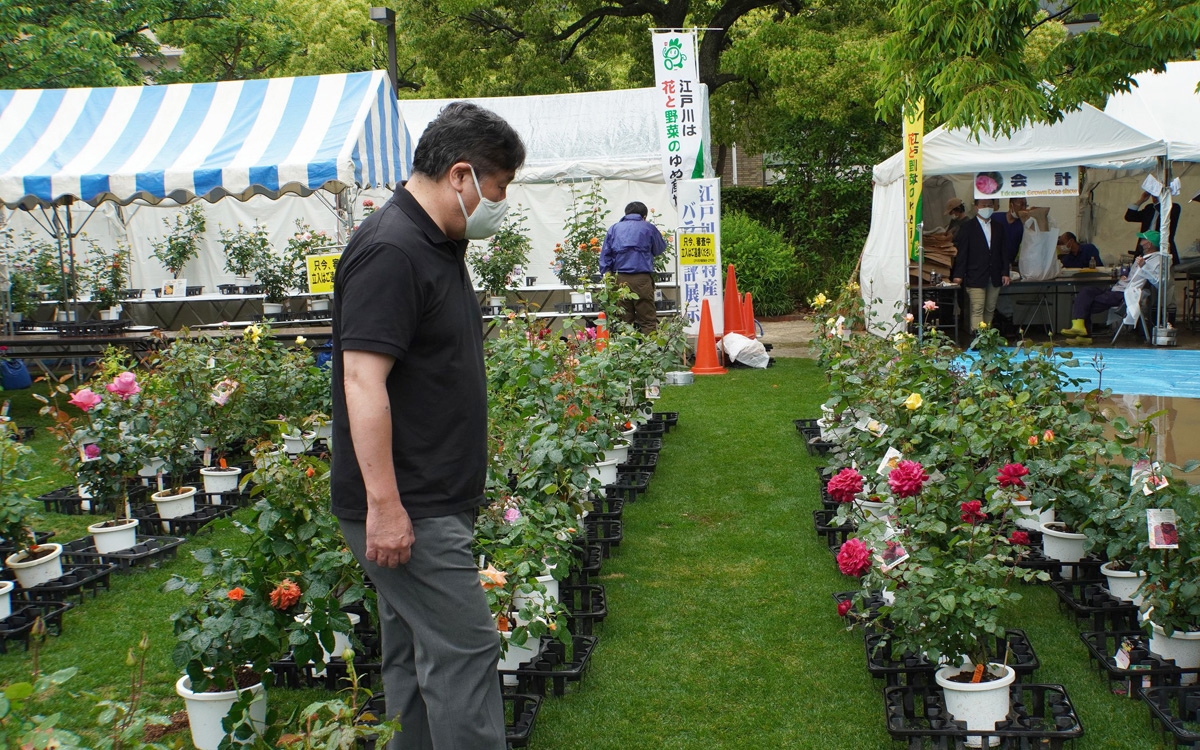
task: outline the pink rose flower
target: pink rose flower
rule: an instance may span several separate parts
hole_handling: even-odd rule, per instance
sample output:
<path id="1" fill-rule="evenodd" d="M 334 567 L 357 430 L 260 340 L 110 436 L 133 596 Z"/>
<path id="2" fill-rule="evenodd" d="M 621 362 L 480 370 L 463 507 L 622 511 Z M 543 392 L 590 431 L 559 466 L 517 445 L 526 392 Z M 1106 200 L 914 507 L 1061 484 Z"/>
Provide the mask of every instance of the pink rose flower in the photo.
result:
<path id="1" fill-rule="evenodd" d="M 107 390 L 125 400 L 140 392 L 140 386 L 137 384 L 135 375 L 131 372 L 126 371 L 116 376 L 112 383 L 106 385 Z"/>
<path id="2" fill-rule="evenodd" d="M 77 407 L 86 412 L 98 405 L 102 401 L 102 397 L 98 394 L 94 393 L 90 388 L 83 388 L 76 392 L 69 401 L 70 404 Z"/>
<path id="3" fill-rule="evenodd" d="M 937 304 L 934 300 L 926 300 L 923 304 L 924 309 L 929 312 L 935 311 L 939 308 Z"/>
<path id="4" fill-rule="evenodd" d="M 871 568 L 869 548 L 859 539 L 851 538 L 844 543 L 837 554 L 837 560 L 840 571 L 845 575 L 859 577 Z"/>
<path id="5" fill-rule="evenodd" d="M 90 460 L 96 459 L 100 457 L 100 450 L 97 444 L 91 443 L 84 446 L 84 453 L 85 459 Z"/>
<path id="6" fill-rule="evenodd" d="M 924 484 L 929 478 L 920 463 L 909 460 L 901 460 L 888 476 L 888 485 L 898 497 L 906 498 L 915 496 L 921 492 Z"/>
<path id="7" fill-rule="evenodd" d="M 521 517 L 520 511 L 516 508 L 508 508 L 504 514 L 504 518 L 507 523 L 513 523 Z"/>
<path id="8" fill-rule="evenodd" d="M 986 520 L 987 516 L 982 510 L 982 505 L 980 500 L 973 500 L 961 503 L 960 508 L 960 517 L 962 521 L 973 524 L 976 524 Z"/>
<path id="9" fill-rule="evenodd" d="M 854 468 L 844 468 L 830 479 L 827 486 L 827 492 L 833 499 L 841 503 L 847 503 L 852 501 L 855 495 L 863 490 L 864 484 L 863 477 Z"/>
<path id="10" fill-rule="evenodd" d="M 998 482 L 1001 487 L 1014 487 L 1023 488 L 1026 486 L 1021 477 L 1028 475 L 1029 473 L 1028 469 L 1021 464 L 1017 463 L 1011 463 L 1003 466 L 999 471 L 997 477 Z"/>

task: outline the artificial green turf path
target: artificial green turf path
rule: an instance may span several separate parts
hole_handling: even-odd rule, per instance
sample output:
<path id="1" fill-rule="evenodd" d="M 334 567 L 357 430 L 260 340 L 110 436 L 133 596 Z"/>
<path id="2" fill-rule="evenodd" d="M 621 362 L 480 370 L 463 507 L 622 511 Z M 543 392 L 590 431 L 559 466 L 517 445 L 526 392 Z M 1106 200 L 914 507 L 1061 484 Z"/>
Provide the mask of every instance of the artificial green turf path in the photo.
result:
<path id="1" fill-rule="evenodd" d="M 679 426 L 667 436 L 650 492 L 624 511 L 624 541 L 602 570 L 609 608 L 589 674 L 564 697 L 546 699 L 530 745 L 536 750 L 621 748 L 892 748 L 883 725 L 881 686 L 866 674 L 861 633 L 844 631 L 830 593 L 851 588 L 813 532 L 811 511 L 820 506 L 814 466 L 792 424 L 793 418 L 817 416 L 826 381 L 812 360 L 782 359 L 768 371 L 737 370 L 720 377 L 699 378 L 693 387 L 666 388 L 656 409 L 680 412 Z M 202 545 L 237 546 L 244 541 L 226 519 L 180 549 L 179 558 L 158 570 L 113 576 L 113 589 L 66 614 L 64 635 L 48 640 L 42 655 L 44 669 L 79 666 L 81 672 L 44 709 L 64 712 L 64 724 L 79 731 L 92 725 L 94 700 L 71 698 L 83 689 L 121 698 L 129 680 L 124 654 L 147 631 L 152 641 L 147 686 L 151 704 L 165 711 L 182 707 L 172 688 L 178 673 L 168 658 L 173 641 L 168 617 L 184 600 L 180 593 L 164 594 L 157 589 L 172 572 L 199 572 L 188 551 Z M 1007 625 L 1026 629 L 1040 659 L 1038 681 L 1065 684 L 1082 717 L 1087 735 L 1075 745 L 1078 750 L 1162 747 L 1143 704 L 1111 696 L 1105 680 L 1090 666 L 1075 624 L 1060 611 L 1050 589 L 1032 586 Z M 35 442 L 43 491 L 66 483 L 47 459 L 57 445 L 43 430 Z M 0 658 L 0 684 L 27 677 L 30 659 L 18 646 Z M 270 703 L 288 713 L 324 693 L 273 689 Z M 52 515 L 45 520 L 64 540 L 79 537 L 90 518 Z M 13 394 L 14 414 L 19 424 L 38 424 L 23 394 Z"/>
<path id="2" fill-rule="evenodd" d="M 853 588 L 855 582 L 839 574 L 831 556 L 814 534 L 811 511 L 820 506 L 814 459 L 809 457 L 791 419 L 818 416 L 826 384 L 814 361 L 782 358 L 767 371 L 733 370 L 723 377 L 697 377 L 694 386 L 665 388 L 656 410 L 680 412 L 679 426 L 666 436 L 650 492 L 624 510 L 624 542 L 605 563 L 600 580 L 606 587 L 609 615 L 601 626 L 590 672 L 566 697 L 546 700 L 533 735 L 532 748 L 892 748 L 883 720 L 882 684 L 867 675 L 861 632 L 844 630 L 830 593 Z M 1035 675 L 1040 682 L 1065 684 L 1087 732 L 1077 749 L 1162 747 L 1143 704 L 1110 695 L 1106 680 L 1090 665 L 1077 629 L 1048 588 L 1031 587 L 1007 625 L 1026 629 L 1042 665 Z"/>

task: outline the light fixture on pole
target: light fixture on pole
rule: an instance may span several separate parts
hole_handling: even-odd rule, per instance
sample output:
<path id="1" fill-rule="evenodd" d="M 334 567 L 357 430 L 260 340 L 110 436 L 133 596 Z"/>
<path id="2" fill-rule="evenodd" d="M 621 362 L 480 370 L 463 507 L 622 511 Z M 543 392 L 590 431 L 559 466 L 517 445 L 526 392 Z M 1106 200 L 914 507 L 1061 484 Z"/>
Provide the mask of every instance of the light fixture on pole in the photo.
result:
<path id="1" fill-rule="evenodd" d="M 396 44 L 395 13 L 392 9 L 384 7 L 370 7 L 370 19 L 375 22 L 387 27 L 388 53 L 388 75 L 395 95 L 398 91 L 398 78 Z"/>

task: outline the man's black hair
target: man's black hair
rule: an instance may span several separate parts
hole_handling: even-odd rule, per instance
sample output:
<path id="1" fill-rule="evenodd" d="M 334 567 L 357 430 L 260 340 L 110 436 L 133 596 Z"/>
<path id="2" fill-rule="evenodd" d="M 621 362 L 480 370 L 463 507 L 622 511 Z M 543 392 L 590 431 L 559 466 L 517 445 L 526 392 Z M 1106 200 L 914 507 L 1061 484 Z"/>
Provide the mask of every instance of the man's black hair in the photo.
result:
<path id="1" fill-rule="evenodd" d="M 1076 235 L 1073 233 L 1068 231 L 1063 233 L 1063 236 L 1070 239 L 1071 241 L 1076 242 L 1078 241 Z"/>
<path id="2" fill-rule="evenodd" d="M 648 210 L 645 204 L 637 200 L 626 205 L 624 212 L 624 215 L 637 214 L 644 218 L 648 217 Z"/>
<path id="3" fill-rule="evenodd" d="M 413 170 L 436 180 L 444 176 L 455 163 L 466 161 L 471 164 L 479 177 L 502 171 L 517 171 L 525 161 L 526 151 L 519 135 L 505 120 L 489 110 L 467 102 L 453 102 L 441 110 L 437 117 L 428 125 L 418 143 L 413 156 Z"/>

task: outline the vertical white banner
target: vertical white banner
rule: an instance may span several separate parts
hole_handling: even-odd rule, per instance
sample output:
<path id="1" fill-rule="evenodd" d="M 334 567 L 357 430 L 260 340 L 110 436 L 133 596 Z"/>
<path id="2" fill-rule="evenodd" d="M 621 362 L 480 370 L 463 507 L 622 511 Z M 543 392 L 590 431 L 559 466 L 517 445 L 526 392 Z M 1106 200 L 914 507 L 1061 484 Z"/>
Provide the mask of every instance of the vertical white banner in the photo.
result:
<path id="1" fill-rule="evenodd" d="M 664 177 L 671 190 L 672 201 L 678 206 L 678 185 L 681 180 L 698 179 L 705 177 L 704 148 L 704 124 L 696 50 L 696 33 L 692 31 L 678 32 L 653 32 L 655 75 L 658 102 L 658 115 Z"/>
<path id="2" fill-rule="evenodd" d="M 699 333 L 702 302 L 708 299 L 714 332 L 720 336 L 724 329 L 720 239 L 720 178 L 681 180 L 678 186 L 678 204 L 679 222 L 676 239 L 680 311 L 687 321 L 687 332 L 693 334 Z"/>

